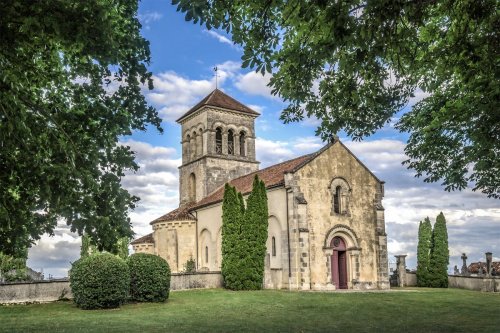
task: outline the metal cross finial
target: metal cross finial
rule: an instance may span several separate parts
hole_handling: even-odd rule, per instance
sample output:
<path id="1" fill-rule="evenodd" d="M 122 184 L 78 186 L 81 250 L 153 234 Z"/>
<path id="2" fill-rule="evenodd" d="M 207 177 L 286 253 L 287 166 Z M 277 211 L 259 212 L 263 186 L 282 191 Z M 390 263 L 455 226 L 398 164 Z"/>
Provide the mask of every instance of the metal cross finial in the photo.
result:
<path id="1" fill-rule="evenodd" d="M 215 77 L 216 89 L 218 89 L 218 79 L 219 75 L 217 74 L 218 70 L 218 67 L 214 67 L 213 69 L 215 74 L 214 75 Z"/>

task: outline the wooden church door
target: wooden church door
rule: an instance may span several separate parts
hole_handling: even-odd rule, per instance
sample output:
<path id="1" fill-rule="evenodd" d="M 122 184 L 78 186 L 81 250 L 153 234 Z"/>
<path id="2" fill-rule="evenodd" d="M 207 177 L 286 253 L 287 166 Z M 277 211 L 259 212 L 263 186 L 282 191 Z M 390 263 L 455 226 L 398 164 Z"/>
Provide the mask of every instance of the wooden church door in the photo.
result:
<path id="1" fill-rule="evenodd" d="M 337 289 L 347 289 L 347 261 L 346 246 L 344 240 L 340 237 L 334 237 L 331 243 L 332 248 L 333 246 L 332 265 L 332 281 L 335 285 Z"/>

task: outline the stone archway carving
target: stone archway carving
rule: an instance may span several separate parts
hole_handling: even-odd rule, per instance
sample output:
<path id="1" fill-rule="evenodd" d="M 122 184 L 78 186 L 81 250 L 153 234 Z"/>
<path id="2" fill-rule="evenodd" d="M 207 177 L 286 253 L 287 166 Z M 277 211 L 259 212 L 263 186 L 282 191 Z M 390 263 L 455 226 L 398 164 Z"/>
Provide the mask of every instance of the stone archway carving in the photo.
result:
<path id="1" fill-rule="evenodd" d="M 359 258 L 361 251 L 358 238 L 355 232 L 350 227 L 341 224 L 337 224 L 328 231 L 325 237 L 323 250 L 325 255 L 326 264 L 328 268 L 326 271 L 327 273 L 326 280 L 327 286 L 333 289 L 333 280 L 331 268 L 334 251 L 332 244 L 333 239 L 336 237 L 340 237 L 345 243 L 347 259 L 347 266 L 348 274 L 347 274 L 349 282 L 348 287 L 352 288 L 353 284 L 359 280 L 360 273 L 359 268 Z"/>

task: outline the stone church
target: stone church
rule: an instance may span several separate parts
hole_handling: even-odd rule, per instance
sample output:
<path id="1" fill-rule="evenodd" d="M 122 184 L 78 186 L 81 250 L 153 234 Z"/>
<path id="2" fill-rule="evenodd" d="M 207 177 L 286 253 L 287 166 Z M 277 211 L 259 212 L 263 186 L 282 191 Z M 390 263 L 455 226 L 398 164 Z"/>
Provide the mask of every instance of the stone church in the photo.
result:
<path id="1" fill-rule="evenodd" d="M 173 272 L 181 272 L 188 260 L 194 259 L 197 271 L 221 271 L 221 246 L 222 204 L 224 185 L 227 181 L 246 197 L 251 191 L 253 179 L 256 173 L 266 184 L 269 209 L 266 265 L 264 286 L 268 288 L 299 290 L 374 289 L 389 289 L 388 273 L 387 240 L 385 230 L 384 209 L 381 202 L 384 194 L 384 184 L 337 139 L 316 152 L 261 169 L 256 159 L 254 123 L 259 114 L 221 91 L 216 89 L 176 121 L 182 126 L 182 164 L 179 168 L 180 178 L 180 204 L 178 208 L 152 221 L 153 232 L 132 242 L 134 251 L 156 254 L 167 260 Z"/>

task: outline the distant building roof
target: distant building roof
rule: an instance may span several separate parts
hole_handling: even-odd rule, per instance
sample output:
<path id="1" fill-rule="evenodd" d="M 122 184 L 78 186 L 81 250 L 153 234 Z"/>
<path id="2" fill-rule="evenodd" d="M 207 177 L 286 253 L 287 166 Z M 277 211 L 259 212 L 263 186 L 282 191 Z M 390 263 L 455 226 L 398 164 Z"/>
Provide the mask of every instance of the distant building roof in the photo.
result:
<path id="1" fill-rule="evenodd" d="M 178 123 L 188 116 L 192 114 L 202 107 L 205 106 L 213 106 L 236 111 L 250 115 L 255 116 L 261 115 L 257 112 L 244 105 L 238 101 L 224 93 L 217 88 L 198 103 L 177 120 Z"/>
<path id="2" fill-rule="evenodd" d="M 244 195 L 249 194 L 252 190 L 253 181 L 256 174 L 263 181 L 268 189 L 271 188 L 284 185 L 284 174 L 286 173 L 293 172 L 314 158 L 318 154 L 316 153 L 306 155 L 271 166 L 235 179 L 229 182 L 229 184 L 235 187 L 237 191 L 242 193 Z M 222 201 L 224 193 L 224 186 L 221 186 L 214 192 L 192 206 L 190 210 L 196 209 Z"/>
<path id="3" fill-rule="evenodd" d="M 472 274 L 479 274 L 479 270 L 480 266 L 483 270 L 483 273 L 487 272 L 486 271 L 486 263 L 484 262 L 474 262 L 469 264 L 468 268 L 468 272 Z M 492 262 L 492 275 L 500 275 L 500 262 Z"/>
<path id="4" fill-rule="evenodd" d="M 184 220 L 196 220 L 195 216 L 192 215 L 189 211 L 190 209 L 193 205 L 193 203 L 190 204 L 181 206 L 158 218 L 149 223 L 152 224 L 159 222 L 171 221 Z"/>
<path id="5" fill-rule="evenodd" d="M 151 233 L 149 234 L 132 241 L 131 244 L 133 245 L 145 243 L 154 243 L 153 233 Z"/>

